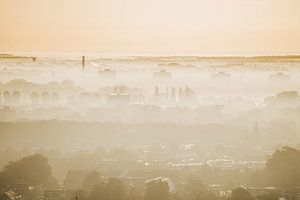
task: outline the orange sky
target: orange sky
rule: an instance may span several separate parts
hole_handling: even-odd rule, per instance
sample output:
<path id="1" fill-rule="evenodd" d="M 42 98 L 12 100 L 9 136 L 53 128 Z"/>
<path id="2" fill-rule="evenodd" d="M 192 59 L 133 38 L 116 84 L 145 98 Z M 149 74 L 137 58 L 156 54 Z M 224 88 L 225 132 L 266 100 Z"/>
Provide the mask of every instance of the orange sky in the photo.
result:
<path id="1" fill-rule="evenodd" d="M 142 53 L 186 54 L 222 54 L 226 55 L 241 54 L 275 54 L 300 53 L 300 0 L 0 0 L 0 51 L 5 52 L 85 52 L 116 53 Z"/>

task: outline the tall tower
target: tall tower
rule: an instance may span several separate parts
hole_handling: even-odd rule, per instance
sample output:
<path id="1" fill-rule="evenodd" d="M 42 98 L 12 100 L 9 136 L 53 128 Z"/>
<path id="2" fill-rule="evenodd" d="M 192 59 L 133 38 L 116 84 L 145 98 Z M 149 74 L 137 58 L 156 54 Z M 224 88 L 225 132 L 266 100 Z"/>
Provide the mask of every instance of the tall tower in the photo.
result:
<path id="1" fill-rule="evenodd" d="M 84 71 L 85 65 L 85 56 L 82 56 L 82 68 Z"/>
<path id="2" fill-rule="evenodd" d="M 182 100 L 183 94 L 182 88 L 179 88 L 179 98 L 177 99 Z"/>
<path id="3" fill-rule="evenodd" d="M 159 94 L 159 87 L 157 86 L 155 86 L 155 96 L 158 96 Z"/>
<path id="4" fill-rule="evenodd" d="M 172 89 L 172 94 L 171 92 L 172 98 L 173 99 L 171 100 L 176 101 L 176 91 L 174 87 Z"/>

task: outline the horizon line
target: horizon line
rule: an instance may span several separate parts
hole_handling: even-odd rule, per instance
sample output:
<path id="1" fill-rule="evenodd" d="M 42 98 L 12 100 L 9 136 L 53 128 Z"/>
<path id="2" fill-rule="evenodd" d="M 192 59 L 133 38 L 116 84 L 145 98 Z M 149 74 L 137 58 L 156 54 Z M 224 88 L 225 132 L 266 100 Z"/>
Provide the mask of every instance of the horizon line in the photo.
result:
<path id="1" fill-rule="evenodd" d="M 214 54 L 194 54 L 166 53 L 154 53 L 156 54 L 150 53 L 111 53 L 105 52 L 107 53 L 99 52 L 38 52 L 34 51 L 30 52 L 29 51 L 25 52 L 15 51 L 9 51 L 5 52 L 0 52 L 0 56 L 3 55 L 10 55 L 18 57 L 55 57 L 68 56 L 75 57 L 79 56 L 102 57 L 134 57 L 138 58 L 149 57 L 147 58 L 163 57 L 167 58 L 168 57 L 188 57 L 193 58 L 191 57 L 200 58 L 255 58 L 286 57 L 299 57 L 300 59 L 300 53 L 271 53 L 251 54 L 253 55 L 247 54 L 249 55 L 243 54 L 219 54 L 218 56 L 218 53 Z"/>

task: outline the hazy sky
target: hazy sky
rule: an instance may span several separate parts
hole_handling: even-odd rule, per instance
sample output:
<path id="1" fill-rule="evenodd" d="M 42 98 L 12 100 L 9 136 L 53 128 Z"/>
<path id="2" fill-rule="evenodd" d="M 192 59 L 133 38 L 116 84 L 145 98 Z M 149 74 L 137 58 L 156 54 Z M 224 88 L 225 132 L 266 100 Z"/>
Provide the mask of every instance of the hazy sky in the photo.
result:
<path id="1" fill-rule="evenodd" d="M 11 51 L 60 52 L 74 52 L 133 53 L 196 54 L 259 54 L 300 53 L 300 0 L 0 0 L 0 52 Z"/>

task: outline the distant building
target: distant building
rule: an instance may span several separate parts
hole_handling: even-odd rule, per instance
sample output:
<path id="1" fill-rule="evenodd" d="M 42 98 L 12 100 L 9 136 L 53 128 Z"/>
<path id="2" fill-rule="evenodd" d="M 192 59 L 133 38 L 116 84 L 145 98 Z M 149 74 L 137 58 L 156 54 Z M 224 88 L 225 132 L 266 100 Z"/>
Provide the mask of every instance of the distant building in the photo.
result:
<path id="1" fill-rule="evenodd" d="M 98 76 L 103 80 L 114 80 L 116 77 L 116 72 L 108 68 L 107 68 L 103 70 L 99 70 L 98 72 Z"/>
<path id="2" fill-rule="evenodd" d="M 163 104 L 167 103 L 168 97 L 168 90 L 167 88 L 165 92 L 161 92 L 159 87 L 157 86 L 155 86 L 154 93 L 152 99 L 153 103 L 158 104 Z"/>
<path id="3" fill-rule="evenodd" d="M 172 88 L 171 97 L 172 101 L 176 101 L 176 91 L 174 87 Z"/>
<path id="4" fill-rule="evenodd" d="M 290 76 L 283 73 L 283 72 L 279 72 L 275 74 L 271 74 L 269 77 L 269 80 L 276 83 L 288 82 L 290 78 Z"/>
<path id="5" fill-rule="evenodd" d="M 230 74 L 223 71 L 222 71 L 215 73 L 211 74 L 211 76 L 212 80 L 217 81 L 230 81 L 231 77 Z"/>
<path id="6" fill-rule="evenodd" d="M 58 103 L 59 101 L 59 94 L 57 92 L 53 92 L 55 93 L 52 93 L 51 99 L 52 103 Z"/>
<path id="7" fill-rule="evenodd" d="M 79 101 L 83 103 L 97 104 L 101 101 L 101 97 L 98 93 L 94 93 L 85 92 L 81 93 L 80 93 L 79 97 Z"/>
<path id="8" fill-rule="evenodd" d="M 11 98 L 11 103 L 13 103 L 15 105 L 20 103 L 21 95 L 19 91 L 13 91 Z"/>
<path id="9" fill-rule="evenodd" d="M 32 92 L 30 95 L 31 103 L 35 105 L 40 103 L 40 97 L 39 93 L 35 92 Z"/>
<path id="10" fill-rule="evenodd" d="M 136 104 L 144 104 L 145 102 L 145 98 L 143 94 L 135 94 L 133 95 L 132 95 L 131 99 L 131 103 Z"/>
<path id="11" fill-rule="evenodd" d="M 179 101 L 182 104 L 186 104 L 188 106 L 193 106 L 197 104 L 198 102 L 196 97 L 196 93 L 190 88 L 187 85 L 183 91 L 180 87 L 179 94 L 180 92 Z"/>
<path id="12" fill-rule="evenodd" d="M 48 104 L 50 101 L 50 94 L 47 92 L 43 92 L 41 96 L 41 102 L 45 104 Z"/>
<path id="13" fill-rule="evenodd" d="M 3 94 L 3 99 L 5 104 L 8 105 L 10 104 L 11 96 L 9 91 L 4 91 Z"/>
<path id="14" fill-rule="evenodd" d="M 268 97 L 264 100 L 266 105 L 272 107 L 290 107 L 299 106 L 300 104 L 300 96 L 297 91 L 284 91 L 279 93 L 275 96 Z"/>
<path id="15" fill-rule="evenodd" d="M 109 94 L 108 97 L 108 103 L 112 104 L 123 105 L 130 104 L 131 100 L 131 95 L 129 94 L 119 94 L 111 93 L 113 94 Z"/>
<path id="16" fill-rule="evenodd" d="M 122 85 L 119 85 L 114 87 L 114 92 L 109 94 L 108 97 L 108 102 L 109 104 L 122 105 L 130 104 L 131 102 L 131 95 L 127 92 L 128 88 L 126 86 Z"/>
<path id="17" fill-rule="evenodd" d="M 170 81 L 172 76 L 171 72 L 169 72 L 167 71 L 163 69 L 158 72 L 154 72 L 153 74 L 153 77 L 155 81 Z"/>

